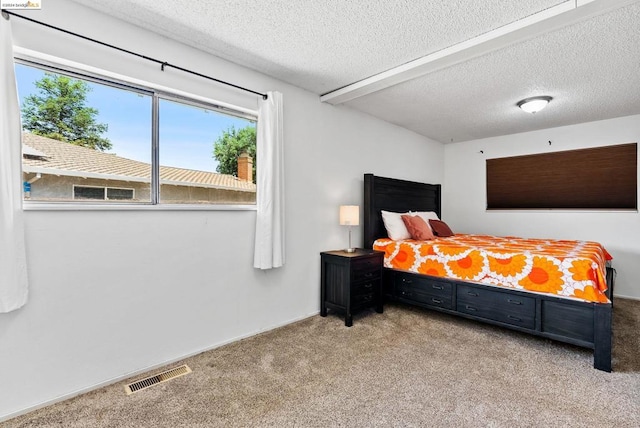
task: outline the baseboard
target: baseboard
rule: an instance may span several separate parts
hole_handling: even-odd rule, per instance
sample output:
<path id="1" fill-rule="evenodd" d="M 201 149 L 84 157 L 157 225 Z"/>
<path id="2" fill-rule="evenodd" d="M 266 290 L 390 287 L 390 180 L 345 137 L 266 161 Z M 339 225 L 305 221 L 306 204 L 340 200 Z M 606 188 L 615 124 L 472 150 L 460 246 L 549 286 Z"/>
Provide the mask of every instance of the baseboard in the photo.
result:
<path id="1" fill-rule="evenodd" d="M 281 323 L 265 327 L 243 335 L 235 337 L 202 349 L 156 364 L 137 370 L 128 373 L 81 389 L 29 407 L 22 410 L 4 415 L 0 415 L 0 423 L 29 413 L 34 411 L 87 393 L 122 381 L 126 379 L 147 373 L 196 355 L 205 352 L 210 351 L 225 345 L 279 328 L 295 323 L 319 314 L 319 310 Z"/>
<path id="2" fill-rule="evenodd" d="M 640 301 L 640 297 L 635 297 L 622 295 L 618 294 L 614 294 L 614 302 L 615 300 L 615 299 L 619 298 L 623 299 L 627 299 L 631 300 Z"/>

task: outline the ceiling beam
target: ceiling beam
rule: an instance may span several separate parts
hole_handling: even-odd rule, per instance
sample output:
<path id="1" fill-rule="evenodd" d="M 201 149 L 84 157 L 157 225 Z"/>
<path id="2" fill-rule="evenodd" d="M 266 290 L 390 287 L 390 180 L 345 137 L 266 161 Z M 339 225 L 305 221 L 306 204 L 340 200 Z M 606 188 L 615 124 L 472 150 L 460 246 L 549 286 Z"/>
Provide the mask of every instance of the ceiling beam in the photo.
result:
<path id="1" fill-rule="evenodd" d="M 473 38 L 438 51 L 330 92 L 321 95 L 320 100 L 334 105 L 343 103 L 381 90 L 395 85 L 472 59 L 509 46 L 608 12 L 627 5 L 635 3 L 640 0 L 570 0 Z"/>

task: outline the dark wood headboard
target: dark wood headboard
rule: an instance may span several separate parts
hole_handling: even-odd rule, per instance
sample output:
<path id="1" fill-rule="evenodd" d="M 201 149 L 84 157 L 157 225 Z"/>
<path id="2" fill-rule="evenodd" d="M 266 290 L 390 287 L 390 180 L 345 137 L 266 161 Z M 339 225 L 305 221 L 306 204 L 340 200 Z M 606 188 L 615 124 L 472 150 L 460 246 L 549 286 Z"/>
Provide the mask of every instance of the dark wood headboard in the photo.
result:
<path id="1" fill-rule="evenodd" d="M 364 236 L 363 243 L 365 248 L 369 249 L 373 247 L 373 243 L 377 238 L 387 237 L 387 233 L 382 220 L 381 210 L 396 212 L 419 211 L 435 211 L 441 219 L 441 184 L 428 184 L 375 176 L 371 174 L 364 174 Z"/>

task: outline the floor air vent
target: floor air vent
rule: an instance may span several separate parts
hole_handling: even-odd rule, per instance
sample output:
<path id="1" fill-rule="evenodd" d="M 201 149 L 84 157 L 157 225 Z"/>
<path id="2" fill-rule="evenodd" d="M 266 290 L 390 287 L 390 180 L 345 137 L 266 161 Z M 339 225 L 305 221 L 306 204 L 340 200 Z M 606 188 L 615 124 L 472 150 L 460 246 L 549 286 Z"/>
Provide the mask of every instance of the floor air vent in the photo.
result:
<path id="1" fill-rule="evenodd" d="M 125 386 L 125 390 L 128 396 L 129 395 L 155 385 L 189 373 L 192 371 L 186 364 L 178 367 L 162 372 L 130 384 Z"/>

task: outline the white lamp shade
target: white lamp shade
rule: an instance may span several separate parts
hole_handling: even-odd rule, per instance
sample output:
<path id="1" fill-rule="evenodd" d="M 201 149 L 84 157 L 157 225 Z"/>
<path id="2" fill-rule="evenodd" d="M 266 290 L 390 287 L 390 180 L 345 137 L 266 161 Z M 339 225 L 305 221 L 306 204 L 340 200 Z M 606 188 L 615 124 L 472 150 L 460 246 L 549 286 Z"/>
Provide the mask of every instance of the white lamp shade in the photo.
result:
<path id="1" fill-rule="evenodd" d="M 340 225 L 359 226 L 359 206 L 355 205 L 344 205 L 340 207 Z"/>

